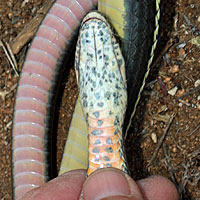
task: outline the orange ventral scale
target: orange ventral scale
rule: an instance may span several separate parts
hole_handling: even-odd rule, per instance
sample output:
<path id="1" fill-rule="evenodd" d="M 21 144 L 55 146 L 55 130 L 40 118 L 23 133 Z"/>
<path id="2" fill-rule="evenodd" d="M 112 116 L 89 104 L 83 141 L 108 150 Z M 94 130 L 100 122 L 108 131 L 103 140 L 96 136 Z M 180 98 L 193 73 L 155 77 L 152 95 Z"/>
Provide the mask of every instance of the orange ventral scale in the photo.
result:
<path id="1" fill-rule="evenodd" d="M 86 121 L 88 125 L 89 139 L 89 158 L 88 175 L 97 169 L 107 167 L 114 167 L 127 172 L 127 168 L 124 155 L 123 144 L 122 129 L 127 103 L 127 93 L 125 73 L 125 64 L 118 44 L 115 38 L 110 26 L 102 15 L 97 12 L 90 12 L 83 20 L 81 26 L 76 50 L 75 61 L 75 67 L 78 85 L 79 85 L 80 101 Z"/>

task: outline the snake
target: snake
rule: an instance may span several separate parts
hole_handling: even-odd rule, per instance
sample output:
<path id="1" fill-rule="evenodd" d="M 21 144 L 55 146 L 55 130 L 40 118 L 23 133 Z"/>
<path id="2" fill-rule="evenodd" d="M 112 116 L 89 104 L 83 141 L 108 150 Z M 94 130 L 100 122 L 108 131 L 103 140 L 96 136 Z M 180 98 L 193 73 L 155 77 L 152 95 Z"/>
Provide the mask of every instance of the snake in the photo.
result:
<path id="1" fill-rule="evenodd" d="M 121 43 L 120 47 L 125 61 L 126 67 L 127 88 L 128 94 L 128 102 L 123 128 L 124 138 L 126 138 L 133 117 L 148 75 L 153 58 L 157 42 L 159 28 L 160 10 L 160 0 L 145 1 L 115 0 L 117 1 L 109 0 L 100 0 L 98 3 L 98 10 L 106 16 L 107 20 L 111 23 L 115 34 Z M 60 175 L 68 171 L 75 169 L 88 169 L 88 131 L 87 126 L 80 102 L 80 97 L 79 97 L 76 104 L 66 142 L 60 169 L 59 174 Z"/>
<path id="2" fill-rule="evenodd" d="M 116 30 L 117 37 L 119 37 L 122 52 L 126 67 L 127 90 L 128 107 L 129 113 L 126 111 L 122 132 L 127 132 L 132 117 L 137 103 L 145 82 L 153 56 L 157 40 L 159 13 L 159 0 L 153 1 L 134 1 L 126 0 L 121 1 L 73 0 L 56 0 L 41 24 L 32 42 L 27 54 L 19 80 L 15 101 L 12 130 L 12 173 L 13 199 L 17 199 L 27 192 L 41 185 L 56 175 L 52 172 L 51 145 L 53 136 L 51 132 L 53 123 L 54 106 L 63 68 L 67 67 L 70 56 L 78 35 L 78 30 L 81 21 L 86 14 L 99 3 L 99 9 L 108 19 Z M 80 98 L 76 105 L 61 166 L 60 174 L 68 170 L 88 167 L 88 138 L 87 124 L 80 103 Z M 139 40 L 146 41 L 146 37 L 148 42 L 144 43 L 146 62 L 140 59 L 139 65 L 127 64 L 132 62 L 134 57 L 142 50 L 136 44 Z M 129 90 L 134 90 L 134 87 L 138 88 L 131 104 L 130 105 L 131 93 Z M 133 79 L 130 79 L 131 75 L 127 71 L 131 71 L 132 66 L 136 72 Z M 117 14 L 118 19 L 116 24 L 115 18 L 115 14 Z M 133 40 L 134 36 L 141 39 Z M 135 51 L 131 45 L 136 45 Z M 126 51 L 131 51 L 129 57 Z M 143 20 L 144 12 L 147 17 Z M 145 31 L 147 35 L 141 37 Z M 132 12 L 137 14 L 133 17 Z M 131 26 L 131 22 L 136 23 Z M 146 31 L 142 30 L 141 25 Z M 142 74 L 139 73 L 142 68 Z M 123 169 L 127 168 L 123 166 Z"/>
<path id="3" fill-rule="evenodd" d="M 122 129 L 127 103 L 127 91 L 125 69 L 125 63 L 119 46 L 109 25 L 104 17 L 100 14 L 93 11 L 88 14 L 83 20 L 80 29 L 79 38 L 77 44 L 75 58 L 75 67 L 78 86 L 79 84 L 79 91 L 80 101 L 88 127 L 89 141 L 89 158 L 88 175 L 95 171 L 97 169 L 107 167 L 116 167 L 126 172 L 127 168 L 125 162 L 123 147 Z"/>

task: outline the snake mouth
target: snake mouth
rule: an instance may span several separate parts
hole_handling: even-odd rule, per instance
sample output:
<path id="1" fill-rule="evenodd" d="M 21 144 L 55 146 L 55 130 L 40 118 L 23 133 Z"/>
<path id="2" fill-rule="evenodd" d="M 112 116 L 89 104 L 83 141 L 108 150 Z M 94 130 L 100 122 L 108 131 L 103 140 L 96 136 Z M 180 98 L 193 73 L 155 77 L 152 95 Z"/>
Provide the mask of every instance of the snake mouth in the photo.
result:
<path id="1" fill-rule="evenodd" d="M 110 29 L 111 27 L 109 23 L 108 23 L 106 19 L 100 12 L 96 11 L 92 11 L 88 13 L 84 18 L 81 24 L 81 26 L 82 28 L 83 24 L 87 23 L 86 22 L 94 19 L 99 20 L 103 22 L 108 26 L 109 26 Z"/>

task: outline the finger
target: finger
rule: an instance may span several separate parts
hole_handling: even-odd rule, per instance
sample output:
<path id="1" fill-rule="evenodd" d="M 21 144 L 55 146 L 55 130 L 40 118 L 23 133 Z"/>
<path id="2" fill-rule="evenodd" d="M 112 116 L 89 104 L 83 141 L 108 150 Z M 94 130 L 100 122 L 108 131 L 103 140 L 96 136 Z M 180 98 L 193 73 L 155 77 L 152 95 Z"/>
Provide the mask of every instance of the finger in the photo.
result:
<path id="1" fill-rule="evenodd" d="M 138 187 L 139 187 L 144 199 L 147 200 L 178 200 L 178 194 L 177 190 L 172 182 L 168 180 L 168 179 L 161 176 L 153 176 L 139 181 L 137 181 Z"/>
<path id="2" fill-rule="evenodd" d="M 130 197 L 128 196 L 110 196 L 112 197 L 107 197 L 100 200 L 135 200 L 137 199 L 131 196 Z"/>
<path id="3" fill-rule="evenodd" d="M 99 170 L 98 170 L 90 175 L 83 185 L 83 196 L 84 200 L 89 200 L 110 199 L 127 199 L 142 200 L 142 196 L 139 189 L 137 185 L 129 176 L 125 176 L 123 172 L 117 169 L 111 168 L 107 168 Z M 118 196 L 119 197 L 114 197 L 114 196 Z"/>
<path id="4" fill-rule="evenodd" d="M 79 199 L 80 194 L 82 189 L 83 182 L 85 181 L 86 177 L 86 171 L 84 170 L 74 170 L 69 172 L 68 172 L 54 179 L 38 188 L 35 189 L 29 192 L 22 197 L 21 200 L 36 200 L 34 199 L 41 200 L 47 199 L 50 200 L 62 200 L 66 199 L 70 200 L 75 199 Z"/>

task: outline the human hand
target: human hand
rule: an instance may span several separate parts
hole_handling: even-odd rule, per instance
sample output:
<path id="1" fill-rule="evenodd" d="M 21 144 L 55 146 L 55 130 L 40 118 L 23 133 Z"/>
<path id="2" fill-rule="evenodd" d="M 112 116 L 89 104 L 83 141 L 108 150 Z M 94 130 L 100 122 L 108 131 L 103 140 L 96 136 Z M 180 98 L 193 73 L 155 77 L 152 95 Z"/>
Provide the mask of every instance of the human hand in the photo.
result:
<path id="1" fill-rule="evenodd" d="M 111 168 L 107 168 L 98 170 L 90 175 L 87 179 L 85 170 L 76 170 L 68 172 L 33 190 L 27 193 L 21 200 L 65 200 L 78 200 L 82 190 L 82 196 L 84 200 L 149 200 L 178 200 L 178 193 L 174 185 L 167 179 L 163 177 L 159 176 L 153 176 L 136 182 L 132 180 L 129 176 L 125 175 L 119 170 Z"/>

